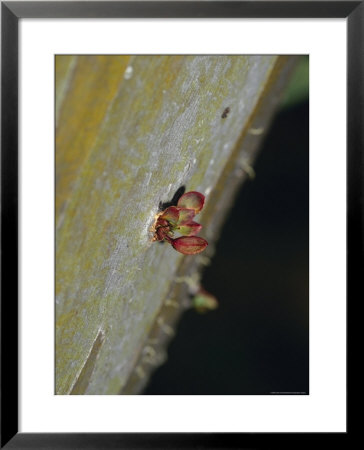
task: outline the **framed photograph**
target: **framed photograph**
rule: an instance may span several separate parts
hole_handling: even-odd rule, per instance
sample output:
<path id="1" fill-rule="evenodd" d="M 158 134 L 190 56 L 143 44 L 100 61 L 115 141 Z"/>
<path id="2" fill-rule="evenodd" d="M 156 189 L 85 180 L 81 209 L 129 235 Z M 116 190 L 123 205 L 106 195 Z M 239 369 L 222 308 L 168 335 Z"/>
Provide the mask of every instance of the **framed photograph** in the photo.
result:
<path id="1" fill-rule="evenodd" d="M 242 448 L 329 437 L 347 441 L 347 303 L 362 274 L 362 147 L 362 106 L 363 2 L 243 2 L 153 2 L 8 2 L 2 2 L 2 233 L 1 446 L 7 448 Z"/>

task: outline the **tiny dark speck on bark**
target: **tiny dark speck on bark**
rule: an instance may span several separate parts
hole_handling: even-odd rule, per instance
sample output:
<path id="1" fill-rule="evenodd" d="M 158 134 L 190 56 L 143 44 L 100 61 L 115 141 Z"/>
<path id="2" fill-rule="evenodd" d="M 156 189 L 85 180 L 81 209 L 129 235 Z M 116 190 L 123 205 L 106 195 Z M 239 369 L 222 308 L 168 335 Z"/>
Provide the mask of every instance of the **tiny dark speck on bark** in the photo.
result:
<path id="1" fill-rule="evenodd" d="M 227 117 L 230 111 L 230 107 L 226 107 L 228 108 L 225 108 L 223 112 L 221 117 L 224 119 Z"/>

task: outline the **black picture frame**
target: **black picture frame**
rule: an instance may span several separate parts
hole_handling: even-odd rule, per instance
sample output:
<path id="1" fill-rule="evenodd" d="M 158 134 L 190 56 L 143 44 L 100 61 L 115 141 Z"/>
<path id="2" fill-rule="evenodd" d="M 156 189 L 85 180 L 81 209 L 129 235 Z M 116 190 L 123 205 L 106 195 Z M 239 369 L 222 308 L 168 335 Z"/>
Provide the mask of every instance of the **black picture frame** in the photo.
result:
<path id="1" fill-rule="evenodd" d="M 2 63 L 1 84 L 2 92 L 1 111 L 1 276 L 1 448 L 17 449 L 46 448 L 58 449 L 147 448 L 167 449 L 172 448 L 253 448 L 276 445 L 293 447 L 297 443 L 307 446 L 313 438 L 316 444 L 327 443 L 328 434 L 322 433 L 137 433 L 18 433 L 18 246 L 18 23 L 21 18 L 245 18 L 347 18 L 347 24 L 347 181 L 347 301 L 352 297 L 358 298 L 363 270 L 362 206 L 363 198 L 363 125 L 364 91 L 363 87 L 364 67 L 364 1 L 251 1 L 131 2 L 39 2 L 1 2 L 1 29 Z M 336 443 L 346 446 L 349 435 L 349 424 L 346 433 L 334 433 Z"/>

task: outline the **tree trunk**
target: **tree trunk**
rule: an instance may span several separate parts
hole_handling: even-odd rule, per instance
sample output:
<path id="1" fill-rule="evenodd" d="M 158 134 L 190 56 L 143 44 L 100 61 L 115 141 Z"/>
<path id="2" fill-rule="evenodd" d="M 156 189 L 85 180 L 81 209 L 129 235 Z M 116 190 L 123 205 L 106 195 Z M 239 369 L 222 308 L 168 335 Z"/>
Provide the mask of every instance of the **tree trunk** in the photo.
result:
<path id="1" fill-rule="evenodd" d="M 168 342 L 173 335 L 176 322 L 198 288 L 201 271 L 210 261 L 220 229 L 233 202 L 234 194 L 246 178 L 255 175 L 252 166 L 260 140 L 266 129 L 295 58 L 274 56 L 56 56 L 56 394 L 139 394 L 152 370 L 164 361 Z M 209 243 L 207 249 L 199 255 L 184 256 L 165 243 L 152 242 L 151 228 L 160 203 L 169 201 L 181 186 L 206 195 L 205 207 L 197 219 L 204 227 L 200 233 Z"/>

